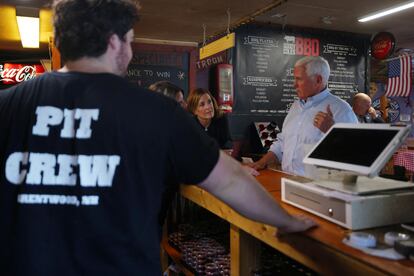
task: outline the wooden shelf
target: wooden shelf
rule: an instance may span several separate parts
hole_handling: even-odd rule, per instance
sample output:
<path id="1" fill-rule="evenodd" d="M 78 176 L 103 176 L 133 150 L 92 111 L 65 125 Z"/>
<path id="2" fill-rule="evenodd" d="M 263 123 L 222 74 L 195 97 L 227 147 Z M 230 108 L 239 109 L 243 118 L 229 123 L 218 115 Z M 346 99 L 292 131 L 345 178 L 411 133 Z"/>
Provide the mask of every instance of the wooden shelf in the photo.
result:
<path id="1" fill-rule="evenodd" d="M 181 270 L 186 276 L 194 276 L 194 273 L 189 270 L 183 263 L 181 253 L 170 245 L 166 239 L 163 239 L 162 243 L 161 244 L 162 247 L 168 255 Z"/>

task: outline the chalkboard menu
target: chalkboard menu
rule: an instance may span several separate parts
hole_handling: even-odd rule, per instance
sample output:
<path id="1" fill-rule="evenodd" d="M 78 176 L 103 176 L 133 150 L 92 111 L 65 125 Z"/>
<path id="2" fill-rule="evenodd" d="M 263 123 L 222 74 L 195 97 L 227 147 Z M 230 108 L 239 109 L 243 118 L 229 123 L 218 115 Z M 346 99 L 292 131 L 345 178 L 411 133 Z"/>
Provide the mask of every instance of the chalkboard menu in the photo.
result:
<path id="1" fill-rule="evenodd" d="M 182 88 L 185 94 L 188 90 L 188 77 L 189 55 L 188 53 L 176 52 L 135 52 L 127 71 L 127 79 L 131 82 L 138 86 L 148 88 L 148 86 L 155 82 L 163 80 L 172 82 Z"/>
<path id="2" fill-rule="evenodd" d="M 294 87 L 293 70 L 296 61 L 305 56 L 322 56 L 330 63 L 331 73 L 329 80 L 329 90 L 348 102 L 357 91 L 366 91 L 367 83 L 366 77 L 367 55 L 367 50 L 369 46 L 369 36 L 356 34 L 300 28 L 283 28 L 276 26 L 251 24 L 243 26 L 236 31 L 236 48 L 233 52 L 233 60 L 235 71 L 235 91 L 233 111 L 231 118 L 233 137 L 243 135 L 243 131 L 254 121 L 275 121 L 281 129 L 283 121 L 296 97 L 296 92 Z"/>

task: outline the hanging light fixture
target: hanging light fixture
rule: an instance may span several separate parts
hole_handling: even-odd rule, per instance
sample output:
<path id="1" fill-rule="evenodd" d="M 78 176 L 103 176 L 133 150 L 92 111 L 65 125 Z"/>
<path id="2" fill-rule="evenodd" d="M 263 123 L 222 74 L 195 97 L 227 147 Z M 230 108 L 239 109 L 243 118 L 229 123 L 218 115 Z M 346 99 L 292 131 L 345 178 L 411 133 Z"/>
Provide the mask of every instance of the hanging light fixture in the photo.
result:
<path id="1" fill-rule="evenodd" d="M 17 23 L 23 48 L 39 48 L 39 26 L 40 22 L 39 17 L 39 9 L 35 8 L 22 7 L 16 6 L 16 15 Z"/>
<path id="2" fill-rule="evenodd" d="M 366 22 L 385 16 L 402 11 L 406 9 L 414 7 L 414 1 L 408 1 L 410 2 L 403 3 L 396 6 L 394 6 L 384 10 L 378 11 L 372 14 L 364 16 L 363 17 L 358 19 L 359 22 Z"/>

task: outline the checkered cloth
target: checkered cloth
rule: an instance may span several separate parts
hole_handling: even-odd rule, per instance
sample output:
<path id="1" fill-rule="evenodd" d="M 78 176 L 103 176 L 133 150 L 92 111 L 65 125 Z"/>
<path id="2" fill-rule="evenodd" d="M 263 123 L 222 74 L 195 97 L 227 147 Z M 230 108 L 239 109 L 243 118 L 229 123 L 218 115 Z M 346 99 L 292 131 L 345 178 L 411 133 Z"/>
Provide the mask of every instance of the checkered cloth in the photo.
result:
<path id="1" fill-rule="evenodd" d="M 402 149 L 403 150 L 399 150 L 393 155 L 394 165 L 405 167 L 407 171 L 414 172 L 414 150 Z"/>

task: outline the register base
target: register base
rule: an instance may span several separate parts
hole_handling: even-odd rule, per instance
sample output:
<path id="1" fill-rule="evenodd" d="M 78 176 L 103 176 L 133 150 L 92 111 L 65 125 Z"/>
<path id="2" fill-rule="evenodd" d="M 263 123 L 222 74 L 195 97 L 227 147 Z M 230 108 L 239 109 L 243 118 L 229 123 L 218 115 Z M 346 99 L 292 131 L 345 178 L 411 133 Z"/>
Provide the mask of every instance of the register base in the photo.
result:
<path id="1" fill-rule="evenodd" d="M 367 195 L 352 195 L 321 187 L 317 185 L 311 180 L 282 178 L 282 201 L 299 208 L 307 211 L 346 228 L 356 230 L 414 221 L 414 190 L 410 189 L 379 192 L 375 194 Z"/>

